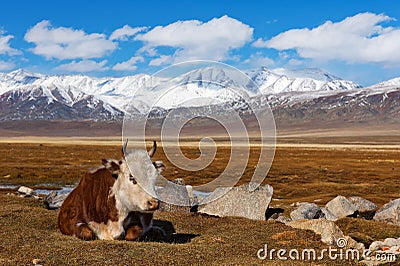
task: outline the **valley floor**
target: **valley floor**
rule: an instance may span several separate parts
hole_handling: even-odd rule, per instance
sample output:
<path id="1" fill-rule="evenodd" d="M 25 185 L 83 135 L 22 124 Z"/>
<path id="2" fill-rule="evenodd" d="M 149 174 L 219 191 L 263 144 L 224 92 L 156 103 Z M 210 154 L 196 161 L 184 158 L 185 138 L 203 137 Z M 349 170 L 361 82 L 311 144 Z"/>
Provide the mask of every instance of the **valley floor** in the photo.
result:
<path id="1" fill-rule="evenodd" d="M 41 202 L 34 199 L 25 199 L 8 195 L 11 189 L 0 189 L 0 228 L 0 265 L 13 265 L 30 264 L 34 258 L 42 259 L 44 265 L 105 265 L 125 265 L 130 263 L 144 265 L 156 264 L 195 265 L 242 265 L 246 264 L 299 265 L 303 263 L 288 261 L 260 261 L 255 254 L 267 243 L 271 248 L 312 248 L 321 249 L 326 247 L 315 234 L 290 228 L 280 223 L 267 221 L 251 221 L 239 218 L 214 218 L 196 214 L 156 213 L 156 220 L 172 223 L 176 232 L 167 243 L 138 243 L 93 241 L 87 242 L 63 235 L 58 231 L 56 222 L 58 212 L 45 209 Z M 323 205 L 337 195 L 350 196 L 362 196 L 381 206 L 389 201 L 400 197 L 400 149 L 398 136 L 373 137 L 329 136 L 310 137 L 287 135 L 279 138 L 274 161 L 264 183 L 275 187 L 271 207 L 280 207 L 290 212 L 290 203 L 307 201 Z M 88 169 L 100 165 L 102 158 L 120 158 L 121 140 L 117 138 L 28 138 L 3 138 L 0 142 L 0 185 L 26 185 L 36 187 L 58 187 L 75 184 Z M 161 147 L 157 150 L 154 160 L 163 160 L 167 167 L 163 175 L 169 179 L 183 178 L 187 184 L 195 186 L 216 179 L 229 160 L 230 146 L 219 146 L 215 161 L 205 170 L 196 172 L 182 171 L 169 163 Z M 365 239 L 376 240 L 388 237 L 400 237 L 400 227 L 360 219 L 346 218 L 336 222 L 346 234 L 362 233 Z M 238 185 L 248 182 L 258 161 L 259 146 L 251 147 L 251 155 L 246 169 Z M 196 146 L 186 145 L 181 149 L 185 155 L 191 158 L 199 157 L 199 151 Z M 316 263 L 327 265 L 342 265 L 356 263 L 347 261 L 336 262 L 328 260 Z M 309 261 L 302 264 L 309 265 Z"/>

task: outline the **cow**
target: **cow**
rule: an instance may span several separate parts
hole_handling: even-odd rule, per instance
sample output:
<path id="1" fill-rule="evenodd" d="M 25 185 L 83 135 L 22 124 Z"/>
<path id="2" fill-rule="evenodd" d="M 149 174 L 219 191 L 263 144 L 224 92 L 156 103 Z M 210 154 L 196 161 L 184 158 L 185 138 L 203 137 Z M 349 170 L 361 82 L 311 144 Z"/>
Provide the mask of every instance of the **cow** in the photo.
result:
<path id="1" fill-rule="evenodd" d="M 147 180 L 146 190 L 155 196 L 154 184 L 157 177 L 165 168 L 163 161 L 152 162 L 150 158 L 154 155 L 157 146 L 154 140 L 152 149 L 148 152 L 137 149 L 126 152 L 127 140 L 122 147 L 123 156 L 121 160 L 109 159 L 103 159 L 101 167 L 87 172 L 76 187 L 68 196 L 61 207 L 58 218 L 58 226 L 61 232 L 66 235 L 72 235 L 84 240 L 91 240 L 95 239 L 108 240 L 125 239 L 130 241 L 143 239 L 146 234 L 163 236 L 162 229 L 152 227 L 153 212 L 158 209 L 159 201 L 148 193 L 137 183 L 137 179 Z"/>

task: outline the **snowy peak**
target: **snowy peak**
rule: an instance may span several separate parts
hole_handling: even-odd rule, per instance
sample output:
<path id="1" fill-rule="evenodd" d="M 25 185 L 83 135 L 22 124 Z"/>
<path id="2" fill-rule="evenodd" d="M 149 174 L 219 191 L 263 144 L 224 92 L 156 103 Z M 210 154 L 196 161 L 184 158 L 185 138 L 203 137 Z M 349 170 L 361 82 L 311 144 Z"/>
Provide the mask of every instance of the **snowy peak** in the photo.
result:
<path id="1" fill-rule="evenodd" d="M 394 78 L 377 84 L 371 87 L 377 88 L 392 87 L 400 87 L 400 77 L 396 77 L 398 78 Z"/>
<path id="2" fill-rule="evenodd" d="M 321 91 L 351 90 L 361 88 L 361 86 L 351 81 L 343 80 L 319 69 L 308 69 L 296 70 L 278 69 L 270 70 L 264 67 L 257 70 L 250 71 L 247 73 L 259 88 L 262 94 L 275 94 L 291 92 Z"/>

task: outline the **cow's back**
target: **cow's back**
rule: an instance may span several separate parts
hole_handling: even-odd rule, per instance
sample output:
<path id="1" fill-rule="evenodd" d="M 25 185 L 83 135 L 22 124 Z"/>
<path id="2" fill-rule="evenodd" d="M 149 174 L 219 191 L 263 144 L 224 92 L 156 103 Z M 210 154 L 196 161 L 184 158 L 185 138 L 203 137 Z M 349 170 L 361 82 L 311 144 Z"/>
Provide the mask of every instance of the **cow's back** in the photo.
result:
<path id="1" fill-rule="evenodd" d="M 110 220 L 115 221 L 118 214 L 115 205 L 115 200 L 114 196 L 110 197 L 110 188 L 115 184 L 115 179 L 110 172 L 105 168 L 97 169 L 99 170 L 87 172 L 78 185 L 68 196 L 61 207 L 58 219 L 58 225 L 61 232 L 67 235 L 78 235 L 77 232 L 79 226 L 87 224 L 92 221 L 99 223 L 106 223 Z"/>

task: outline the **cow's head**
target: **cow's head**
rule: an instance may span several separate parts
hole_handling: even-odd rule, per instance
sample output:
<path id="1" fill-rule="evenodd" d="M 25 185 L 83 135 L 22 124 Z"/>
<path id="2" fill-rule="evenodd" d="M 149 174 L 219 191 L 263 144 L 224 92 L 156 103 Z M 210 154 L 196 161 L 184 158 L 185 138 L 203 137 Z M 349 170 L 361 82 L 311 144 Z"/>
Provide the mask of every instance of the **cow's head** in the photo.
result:
<path id="1" fill-rule="evenodd" d="M 123 158 L 118 162 L 120 170 L 116 181 L 112 189 L 112 194 L 116 196 L 116 197 L 121 205 L 116 208 L 125 208 L 129 211 L 153 211 L 158 209 L 159 201 L 154 196 L 156 195 L 155 188 L 155 182 L 158 176 L 165 168 L 164 164 L 160 161 L 152 162 L 150 158 L 154 155 L 156 148 L 156 142 L 153 143 L 152 149 L 148 152 L 144 150 L 134 149 L 126 152 L 127 140 L 123 147 Z"/>

